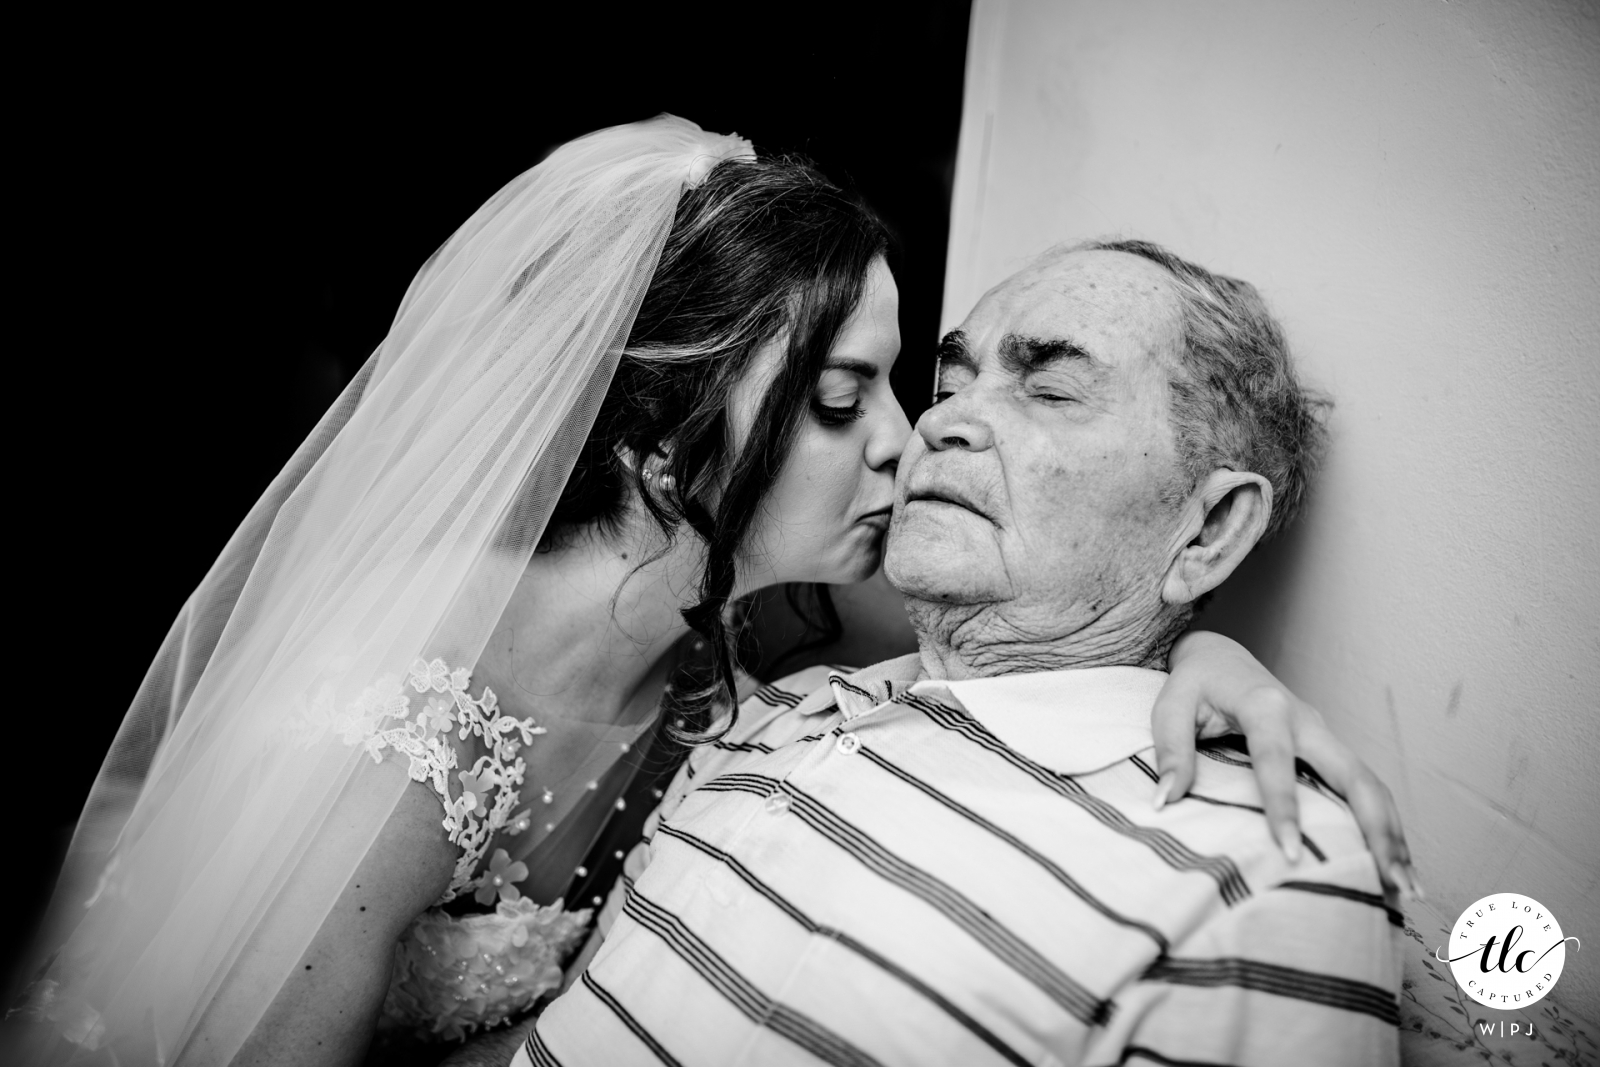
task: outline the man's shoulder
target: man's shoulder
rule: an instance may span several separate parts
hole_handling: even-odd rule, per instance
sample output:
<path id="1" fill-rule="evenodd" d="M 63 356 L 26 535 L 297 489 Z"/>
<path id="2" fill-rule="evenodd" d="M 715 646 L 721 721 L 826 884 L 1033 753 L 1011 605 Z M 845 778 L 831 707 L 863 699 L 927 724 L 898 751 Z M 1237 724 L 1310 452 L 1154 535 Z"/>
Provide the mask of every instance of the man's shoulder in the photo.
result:
<path id="1" fill-rule="evenodd" d="M 648 841 L 660 819 L 670 818 L 683 799 L 710 778 L 746 769 L 752 762 L 807 734 L 807 727 L 817 730 L 816 722 L 826 716 L 809 714 L 812 706 L 821 703 L 820 711 L 832 704 L 825 699 L 807 704 L 807 697 L 828 690 L 829 674 L 846 669 L 817 666 L 793 673 L 768 683 L 745 674 L 740 679 L 741 702 L 736 720 L 705 742 L 693 744 L 685 761 L 655 812 L 646 823 L 645 836 Z"/>
<path id="2" fill-rule="evenodd" d="M 851 673 L 851 668 L 817 664 L 770 682 L 755 682 L 742 701 L 737 720 L 723 737 L 725 743 L 737 745 L 762 745 L 773 747 L 804 734 L 803 726 L 814 715 L 832 706 L 829 678 L 833 673 Z"/>
<path id="3" fill-rule="evenodd" d="M 1296 791 L 1303 846 L 1318 863 L 1334 863 L 1351 858 L 1361 858 L 1370 868 L 1370 857 L 1360 828 L 1344 799 L 1312 773 L 1301 770 Z M 1196 777 L 1191 793 L 1203 801 L 1219 802 L 1226 807 L 1209 807 L 1215 815 L 1228 808 L 1251 808 L 1259 811 L 1261 804 L 1259 785 L 1251 760 L 1240 739 L 1228 738 L 1222 743 L 1203 743 L 1198 747 Z M 1276 854 L 1276 844 L 1266 838 L 1255 842 L 1266 851 Z"/>
<path id="4" fill-rule="evenodd" d="M 683 776 L 685 789 L 708 777 L 739 770 L 751 761 L 817 731 L 832 705 L 829 675 L 847 669 L 824 666 L 811 667 L 766 683 L 750 677 L 741 687 L 742 700 L 736 720 L 707 742 L 693 746 Z"/>
<path id="5" fill-rule="evenodd" d="M 819 664 L 789 674 L 760 686 L 745 701 L 745 707 L 752 704 L 785 709 L 793 709 L 808 698 L 829 687 L 828 679 L 833 674 L 847 675 L 855 672 L 856 668 L 844 666 Z"/>

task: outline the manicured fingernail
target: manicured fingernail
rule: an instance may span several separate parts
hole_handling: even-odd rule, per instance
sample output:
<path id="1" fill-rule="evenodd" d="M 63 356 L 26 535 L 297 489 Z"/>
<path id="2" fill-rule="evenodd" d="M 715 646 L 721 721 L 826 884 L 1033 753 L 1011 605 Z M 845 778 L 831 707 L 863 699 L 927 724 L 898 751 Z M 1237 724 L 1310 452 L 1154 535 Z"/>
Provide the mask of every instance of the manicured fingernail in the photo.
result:
<path id="1" fill-rule="evenodd" d="M 1404 867 L 1407 877 L 1411 895 L 1419 902 L 1427 901 L 1426 895 L 1414 868 L 1408 863 Z"/>
<path id="2" fill-rule="evenodd" d="M 1158 811 L 1162 810 L 1168 801 L 1172 790 L 1175 784 L 1175 774 L 1170 771 L 1161 776 L 1153 801 L 1154 808 Z"/>
<path id="3" fill-rule="evenodd" d="M 1289 824 L 1285 823 L 1279 825 L 1275 835 L 1286 858 L 1290 864 L 1297 864 L 1301 857 L 1301 845 L 1297 829 Z"/>

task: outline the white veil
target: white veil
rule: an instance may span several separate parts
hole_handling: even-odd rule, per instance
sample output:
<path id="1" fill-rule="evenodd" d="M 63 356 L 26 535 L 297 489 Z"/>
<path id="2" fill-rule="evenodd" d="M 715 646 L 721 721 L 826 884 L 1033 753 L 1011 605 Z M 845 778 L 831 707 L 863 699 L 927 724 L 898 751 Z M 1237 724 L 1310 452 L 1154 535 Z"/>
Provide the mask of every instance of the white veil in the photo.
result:
<path id="1" fill-rule="evenodd" d="M 179 615 L 122 724 L 73 838 L 34 965 L 47 979 L 46 1013 L 85 1059 L 115 1063 L 227 1062 L 256 1025 L 394 808 L 410 779 L 329 730 L 305 729 L 313 703 L 354 704 L 380 679 L 401 677 L 418 658 L 470 668 L 477 660 L 545 527 L 613 373 L 674 218 L 680 192 L 723 158 L 750 155 L 748 143 L 666 116 L 578 138 L 505 187 L 473 215 L 416 275 L 386 339 L 259 501 Z M 206 1050 L 191 1047 L 203 1027 Z"/>

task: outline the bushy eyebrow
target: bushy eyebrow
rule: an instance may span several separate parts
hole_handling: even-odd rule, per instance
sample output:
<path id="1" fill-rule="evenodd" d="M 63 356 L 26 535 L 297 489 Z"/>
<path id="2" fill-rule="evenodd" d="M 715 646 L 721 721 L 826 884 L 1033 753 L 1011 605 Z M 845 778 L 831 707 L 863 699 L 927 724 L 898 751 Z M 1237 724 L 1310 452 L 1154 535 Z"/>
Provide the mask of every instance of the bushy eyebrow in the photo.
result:
<path id="1" fill-rule="evenodd" d="M 948 332 L 941 340 L 937 348 L 934 371 L 932 403 L 939 403 L 939 392 L 944 370 L 948 367 L 959 367 L 976 375 L 977 363 L 968 344 L 968 340 L 963 331 L 957 329 Z"/>
<path id="2" fill-rule="evenodd" d="M 1105 366 L 1081 346 L 1071 340 L 1060 338 L 1039 338 L 1007 333 L 999 343 L 999 354 L 1003 365 L 1010 371 L 1020 376 L 1040 371 L 1065 361 L 1077 362 L 1092 370 Z"/>
<path id="3" fill-rule="evenodd" d="M 1090 369 L 1101 369 L 1104 364 L 1076 342 L 1062 338 L 1040 338 L 1016 334 L 1006 334 L 999 343 L 999 353 L 1002 363 L 1009 372 L 1020 375 L 1037 372 L 1064 361 L 1078 361 Z M 964 332 L 958 329 L 945 334 L 938 347 L 937 358 L 939 366 L 959 367 L 974 372 L 978 371 L 978 361 Z"/>
<path id="4" fill-rule="evenodd" d="M 963 331 L 957 329 L 949 332 L 941 339 L 936 354 L 937 365 L 941 368 L 947 365 L 960 367 L 976 372 L 977 362 L 971 351 L 967 337 Z"/>

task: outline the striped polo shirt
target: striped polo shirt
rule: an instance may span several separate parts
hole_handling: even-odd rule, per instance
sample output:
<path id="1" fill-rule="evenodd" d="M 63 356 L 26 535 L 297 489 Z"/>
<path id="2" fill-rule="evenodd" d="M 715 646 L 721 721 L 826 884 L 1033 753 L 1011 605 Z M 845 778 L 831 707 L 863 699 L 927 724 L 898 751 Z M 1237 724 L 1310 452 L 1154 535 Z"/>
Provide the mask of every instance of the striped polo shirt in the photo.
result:
<path id="1" fill-rule="evenodd" d="M 819 667 L 762 689 L 746 701 L 733 731 L 695 753 L 674 782 L 607 909 L 610 933 L 581 977 L 547 1009 L 514 1062 L 519 1065 L 1090 1064 L 1380 1065 L 1397 1063 L 1399 928 L 1353 818 L 1339 799 L 1312 779 L 1301 780 L 1302 859 L 1291 866 L 1272 842 L 1247 757 L 1228 747 L 1205 747 L 1192 794 L 1158 812 L 1149 714 L 1166 674 L 1121 666 L 953 682 L 921 681 L 915 655 L 849 675 Z"/>

